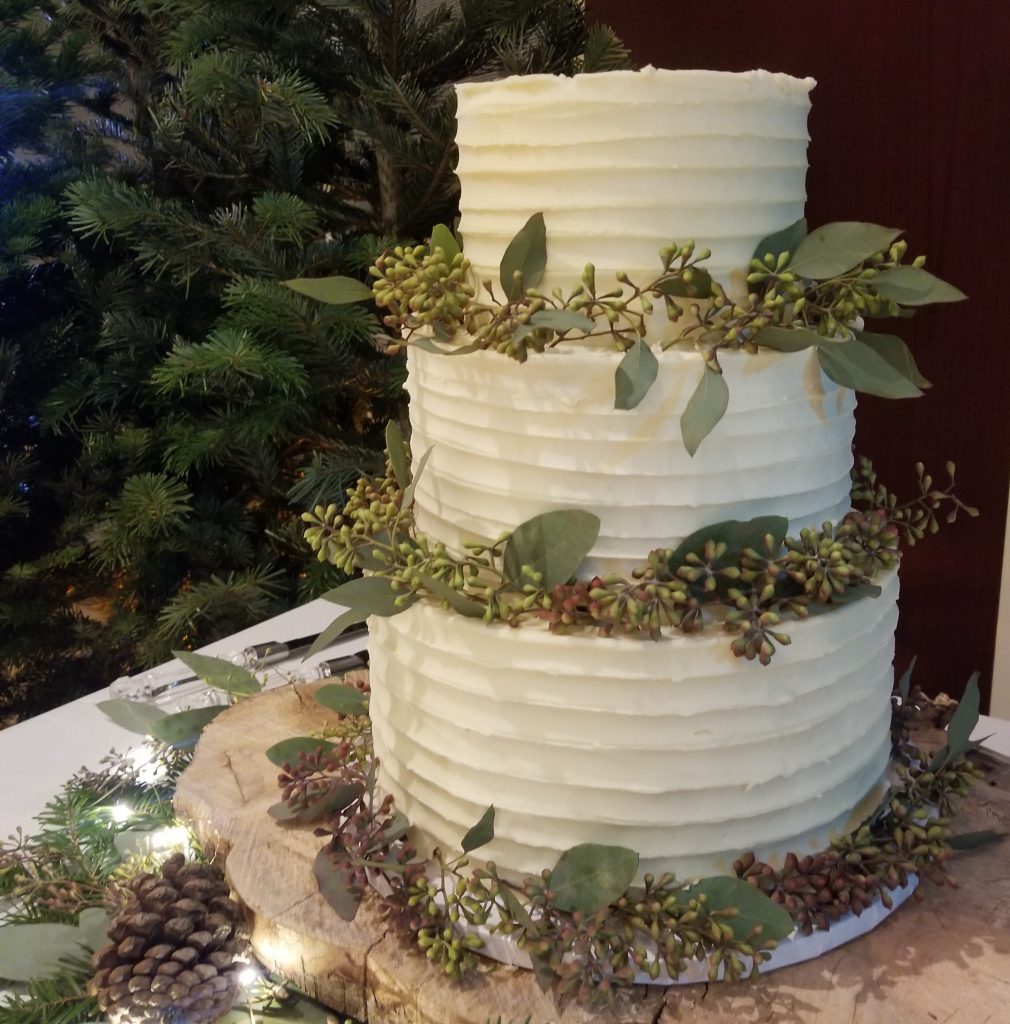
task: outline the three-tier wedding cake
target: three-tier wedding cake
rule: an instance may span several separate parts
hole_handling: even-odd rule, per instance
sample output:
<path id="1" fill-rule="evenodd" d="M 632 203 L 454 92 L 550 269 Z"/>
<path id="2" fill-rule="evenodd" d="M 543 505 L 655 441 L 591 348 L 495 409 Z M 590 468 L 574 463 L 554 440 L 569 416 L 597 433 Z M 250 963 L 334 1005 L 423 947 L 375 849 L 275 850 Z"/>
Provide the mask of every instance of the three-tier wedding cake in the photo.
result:
<path id="1" fill-rule="evenodd" d="M 494 838 L 479 854 L 509 873 L 538 872 L 578 843 L 616 844 L 639 852 L 641 872 L 673 871 L 682 878 L 731 872 L 733 858 L 750 849 L 765 859 L 823 849 L 834 835 L 853 829 L 877 800 L 888 759 L 897 576 L 881 578 L 882 593 L 790 625 L 793 643 L 779 651 L 770 667 L 732 656 L 724 634 L 601 637 L 590 631 L 551 635 L 541 623 L 487 624 L 422 601 L 398 616 L 371 619 L 371 710 L 379 782 L 414 826 L 418 845 L 452 850 L 489 804 L 496 806 Z M 646 336 L 659 362 L 656 382 L 635 408 L 614 409 L 614 375 L 622 353 L 566 341 L 521 363 L 485 349 L 454 357 L 410 345 L 408 384 L 414 467 L 429 453 L 413 493 L 417 529 L 455 551 L 471 540 L 490 541 L 543 511 L 580 508 L 600 517 L 600 536 L 578 574 L 581 579 L 627 570 L 653 548 L 671 547 L 706 524 L 771 514 L 788 518 L 791 532 L 840 520 L 849 508 L 855 397 L 825 376 L 814 352 L 725 352 L 720 359 L 731 397 L 725 415 L 693 456 L 686 450 L 679 423 L 703 367 L 700 352 L 660 347 L 684 326 L 655 315 Z M 540 291 L 575 286 L 586 263 L 595 264 L 597 284 L 655 272 L 659 248 L 688 238 L 711 250 L 710 272 L 731 297 L 746 296 L 748 263 L 759 241 L 803 216 L 811 81 L 760 71 L 743 74 L 648 69 L 565 78 L 539 75 L 457 87 L 461 236 L 478 280 L 496 276 L 502 252 L 532 212 L 545 215 L 548 258 Z"/>

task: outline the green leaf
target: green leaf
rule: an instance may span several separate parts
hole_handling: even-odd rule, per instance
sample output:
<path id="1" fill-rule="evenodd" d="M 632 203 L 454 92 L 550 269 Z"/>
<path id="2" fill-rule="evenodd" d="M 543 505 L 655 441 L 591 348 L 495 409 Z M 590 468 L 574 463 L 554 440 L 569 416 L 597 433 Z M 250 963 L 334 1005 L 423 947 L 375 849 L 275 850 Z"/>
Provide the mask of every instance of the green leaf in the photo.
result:
<path id="1" fill-rule="evenodd" d="M 656 290 L 662 294 L 667 296 L 683 298 L 709 298 L 712 294 L 712 278 L 708 271 L 696 266 L 691 268 L 691 282 L 684 281 L 682 277 L 676 276 L 662 279 L 656 286 Z"/>
<path id="2" fill-rule="evenodd" d="M 392 590 L 390 580 L 380 576 L 368 576 L 351 580 L 323 594 L 324 599 L 346 606 L 346 610 L 342 613 L 322 631 L 305 656 L 306 658 L 329 646 L 350 626 L 366 620 L 370 615 L 389 617 L 406 610 L 415 598 L 410 592 L 397 592 Z M 402 593 L 408 597 L 402 607 L 393 603 Z"/>
<path id="3" fill-rule="evenodd" d="M 485 845 L 494 838 L 494 831 L 495 809 L 493 803 L 487 809 L 476 824 L 468 830 L 462 840 L 461 845 L 463 852 L 469 852 Z"/>
<path id="4" fill-rule="evenodd" d="M 288 280 L 283 283 L 292 290 L 307 297 L 327 304 L 342 305 L 372 299 L 372 292 L 369 286 L 354 278 L 343 276 L 336 276 L 327 278 L 304 278 Z"/>
<path id="5" fill-rule="evenodd" d="M 332 750 L 336 746 L 332 742 L 312 737 L 291 737 L 274 744 L 265 751 L 266 757 L 275 765 L 280 766 L 286 763 L 293 764 L 297 762 L 299 753 L 311 754 L 321 749 L 325 752 Z"/>
<path id="6" fill-rule="evenodd" d="M 754 337 L 754 343 L 759 346 L 783 352 L 795 352 L 820 345 L 823 339 L 814 331 L 799 327 L 787 328 L 773 325 L 762 330 Z"/>
<path id="7" fill-rule="evenodd" d="M 413 505 L 415 488 L 422 475 L 433 448 L 429 448 L 420 459 L 418 465 L 417 470 L 407 487 L 405 488 L 401 502 L 401 512 L 408 512 Z"/>
<path id="8" fill-rule="evenodd" d="M 813 230 L 798 244 L 787 270 L 818 281 L 830 278 L 854 268 L 875 253 L 886 250 L 903 231 L 864 222 L 835 222 Z"/>
<path id="9" fill-rule="evenodd" d="M 978 685 L 979 672 L 974 672 L 969 680 L 964 693 L 951 719 L 947 729 L 947 759 L 952 762 L 957 760 L 969 751 L 970 737 L 979 721 L 980 695 Z"/>
<path id="10" fill-rule="evenodd" d="M 784 252 L 795 253 L 800 243 L 807 236 L 807 223 L 805 218 L 801 218 L 788 226 L 762 239 L 755 248 L 752 258 L 763 261 L 768 254 L 776 258 Z"/>
<path id="11" fill-rule="evenodd" d="M 485 612 L 485 606 L 479 602 L 462 593 L 443 581 L 423 574 L 421 578 L 424 587 L 429 593 L 446 601 L 453 609 L 467 617 L 482 618 Z"/>
<path id="12" fill-rule="evenodd" d="M 855 337 L 847 341 L 819 346 L 817 352 L 821 367 L 827 376 L 841 386 L 865 393 L 887 398 L 908 398 L 921 396 L 921 390 L 871 346 Z"/>
<path id="13" fill-rule="evenodd" d="M 919 388 L 926 388 L 931 386 L 930 382 L 920 373 L 911 352 L 901 338 L 893 335 L 872 333 L 855 329 L 854 334 L 862 342 L 869 345 L 880 355 L 902 376 Z"/>
<path id="14" fill-rule="evenodd" d="M 188 651 L 173 651 L 173 656 L 179 659 L 197 676 L 213 688 L 223 690 L 233 695 L 250 695 L 261 691 L 261 685 L 252 673 L 246 669 L 223 659 Z"/>
<path id="15" fill-rule="evenodd" d="M 631 884 L 638 869 L 639 854 L 623 847 L 594 844 L 580 844 L 563 853 L 552 871 L 549 887 L 556 892 L 555 905 L 563 911 L 591 913 L 609 905 L 621 896 Z"/>
<path id="16" fill-rule="evenodd" d="M 702 895 L 706 897 L 705 906 L 708 911 L 734 909 L 738 913 L 722 922 L 732 928 L 735 939 L 746 941 L 756 928 L 760 928 L 760 939 L 781 941 L 794 931 L 794 923 L 790 914 L 758 889 L 742 879 L 726 876 L 704 878 L 678 895 L 678 901 L 684 904 Z"/>
<path id="17" fill-rule="evenodd" d="M 901 699 L 903 705 L 907 704 L 910 694 L 910 682 L 917 660 L 917 655 L 912 658 L 910 663 L 900 679 L 898 685 L 898 693 Z"/>
<path id="18" fill-rule="evenodd" d="M 594 324 L 592 320 L 584 314 L 573 310 L 561 310 L 545 309 L 534 313 L 528 322 L 534 328 L 548 328 L 560 333 L 576 330 L 586 333 L 592 331 Z"/>
<path id="19" fill-rule="evenodd" d="M 637 407 L 657 378 L 659 363 L 650 346 L 640 337 L 624 355 L 615 372 L 615 408 L 626 410 Z"/>
<path id="20" fill-rule="evenodd" d="M 386 425 L 385 436 L 386 449 L 391 463 L 396 481 L 401 489 L 407 487 L 411 479 L 408 450 L 399 426 L 395 420 L 389 420 Z"/>
<path id="21" fill-rule="evenodd" d="M 82 945 L 92 952 L 105 945 L 108 941 L 108 930 L 110 915 L 106 910 L 100 907 L 90 907 L 81 911 L 78 920 L 79 940 Z"/>
<path id="22" fill-rule="evenodd" d="M 777 551 L 781 546 L 788 531 L 789 520 L 783 516 L 766 515 L 744 521 L 732 520 L 720 522 L 698 529 L 683 539 L 671 555 L 669 565 L 674 570 L 685 563 L 688 555 L 693 553 L 701 557 L 707 541 L 727 544 L 726 551 L 715 563 L 716 568 L 737 563 L 744 549 L 751 548 L 760 552 L 764 550 L 765 537 L 770 534 L 773 539 L 773 550 Z"/>
<path id="23" fill-rule="evenodd" d="M 409 345 L 434 354 L 451 356 L 468 354 L 479 350 L 483 347 L 478 340 L 465 345 L 455 346 L 439 345 L 432 338 L 422 335 L 415 335 L 409 340 Z"/>
<path id="24" fill-rule="evenodd" d="M 899 265 L 881 272 L 868 283 L 878 295 L 905 306 L 917 306 L 935 303 L 960 301 L 965 299 L 966 295 L 958 289 L 922 268 L 909 265 Z"/>
<path id="25" fill-rule="evenodd" d="M 166 712 L 157 706 L 140 701 L 121 699 L 111 699 L 96 703 L 96 707 L 115 723 L 124 728 L 143 735 L 149 735 L 154 722 L 165 716 Z"/>
<path id="26" fill-rule="evenodd" d="M 505 294 L 509 301 L 518 301 L 526 288 L 535 288 L 541 280 L 547 262 L 546 228 L 543 214 L 538 212 L 532 215 L 508 245 L 500 263 L 500 281 Z M 515 279 L 516 270 L 521 274 L 521 283 Z"/>
<path id="27" fill-rule="evenodd" d="M 430 241 L 430 252 L 434 252 L 437 247 L 442 249 L 447 262 L 451 263 L 455 256 L 461 253 L 460 246 L 450 228 L 443 224 L 439 223 L 432 229 Z"/>
<path id="28" fill-rule="evenodd" d="M 410 823 L 406 816 L 400 811 L 395 811 L 389 822 L 384 828 L 381 834 L 381 841 L 377 844 L 375 848 L 380 848 L 384 845 L 388 845 L 406 836 L 410 828 Z"/>
<path id="29" fill-rule="evenodd" d="M 368 695 L 356 687 L 346 684 L 334 684 L 325 685 L 314 692 L 315 700 L 323 706 L 342 715 L 359 716 L 368 715 L 369 700 Z"/>
<path id="30" fill-rule="evenodd" d="M 316 823 L 331 814 L 343 810 L 363 794 L 364 788 L 361 783 L 347 782 L 333 785 L 323 794 L 300 808 L 293 808 L 284 801 L 279 802 L 268 808 L 268 814 L 280 823 L 303 826 Z"/>
<path id="31" fill-rule="evenodd" d="M 999 842 L 1006 838 L 1008 833 L 1004 831 L 992 830 L 981 830 L 950 836 L 947 840 L 947 844 L 954 850 L 972 850 L 982 848 Z"/>
<path id="32" fill-rule="evenodd" d="M 567 582 L 574 574 L 595 543 L 599 535 L 600 521 L 595 514 L 576 509 L 553 510 L 534 517 L 518 526 L 506 544 L 503 562 L 504 576 L 518 586 L 524 579 L 523 566 L 529 566 L 544 576 L 540 584 L 546 591 Z"/>
<path id="33" fill-rule="evenodd" d="M 84 937 L 76 925 L 52 923 L 30 923 L 0 926 L 0 978 L 10 981 L 22 982 L 34 979 L 55 977 L 66 966 L 61 959 L 81 957 Z"/>
<path id="34" fill-rule="evenodd" d="M 204 727 L 227 708 L 220 706 L 194 708 L 167 716 L 155 722 L 151 735 L 163 742 L 179 748 L 187 748 L 195 745 Z"/>
<path id="35" fill-rule="evenodd" d="M 318 852 L 314 861 L 313 870 L 321 894 L 342 919 L 353 922 L 361 902 L 361 892 L 353 883 L 348 869 L 335 861 L 333 854 L 326 846 Z"/>
<path id="36" fill-rule="evenodd" d="M 501 882 L 498 887 L 498 891 L 505 904 L 512 921 L 531 932 L 535 931 L 535 924 L 527 909 L 516 896 L 508 882 Z"/>
<path id="37" fill-rule="evenodd" d="M 705 364 L 701 378 L 681 417 L 681 431 L 683 442 L 689 454 L 693 456 L 702 442 L 725 414 L 729 400 L 729 391 L 723 375 Z"/>

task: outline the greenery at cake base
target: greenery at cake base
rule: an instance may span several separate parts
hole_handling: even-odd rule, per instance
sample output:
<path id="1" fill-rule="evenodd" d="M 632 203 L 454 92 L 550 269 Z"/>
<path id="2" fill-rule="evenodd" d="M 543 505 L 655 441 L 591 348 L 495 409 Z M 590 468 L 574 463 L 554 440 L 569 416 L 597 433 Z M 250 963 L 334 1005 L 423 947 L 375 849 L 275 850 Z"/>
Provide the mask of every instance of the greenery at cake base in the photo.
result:
<path id="1" fill-rule="evenodd" d="M 327 592 L 324 597 L 347 608 L 319 637 L 314 650 L 330 645 L 345 628 L 372 615 L 392 616 L 423 599 L 487 623 L 543 619 L 555 633 L 592 629 L 603 635 L 631 635 L 659 640 L 665 631 L 699 632 L 713 622 L 732 635 L 733 654 L 768 665 L 777 646 L 791 643 L 781 624 L 784 617 L 802 618 L 881 591 L 873 579 L 899 562 L 899 541 L 911 544 L 939 528 L 938 511 L 953 523 L 959 511 L 978 514 L 954 495 L 954 465 L 948 462 L 949 486 L 937 488 L 921 464 L 916 467 L 920 494 L 904 503 L 879 483 L 869 461 L 861 458 L 853 472 L 852 498 L 855 508 L 836 527 L 830 523 L 787 537 L 788 521 L 779 515 L 713 524 L 691 534 L 675 548 L 653 550 L 629 578 L 614 574 L 579 580 L 575 574 L 597 540 L 600 520 L 592 513 L 574 509 L 553 511 L 535 517 L 488 544 L 471 543 L 460 556 L 417 530 L 413 515 L 414 491 L 428 456 L 423 456 L 412 479 L 410 452 L 394 422 L 387 427 L 387 464 L 383 478 L 361 477 L 342 510 L 334 504 L 304 513 L 305 537 L 321 561 L 330 562 L 349 574 L 360 569 L 369 574 Z"/>
<path id="2" fill-rule="evenodd" d="M 911 668 L 901 680 L 894 704 L 894 783 L 876 809 L 858 829 L 815 856 L 787 855 L 779 868 L 746 854 L 734 863 L 735 875 L 684 882 L 669 874 L 637 880 L 639 855 L 616 845 L 581 844 L 563 853 L 554 866 L 520 880 L 502 874 L 493 862 L 472 863 L 469 855 L 495 838 L 495 809 L 491 805 L 462 839 L 458 855 L 435 849 L 426 861 L 411 844 L 408 822 L 389 796 L 378 793 L 370 727 L 361 687 L 327 686 L 316 695 L 325 707 L 349 712 L 335 738 L 299 737 L 279 743 L 265 752 L 281 769 L 282 800 L 269 811 L 280 822 L 311 826 L 326 839 L 313 867 L 321 893 L 340 916 L 351 921 L 370 885 L 387 920 L 444 973 L 458 979 L 479 967 L 484 941 L 476 928 L 509 936 L 530 958 L 538 984 L 558 997 L 596 1003 L 640 977 L 677 979 L 691 961 L 707 961 L 710 980 L 735 980 L 756 972 L 784 937 L 827 930 L 845 914 L 859 915 L 877 901 L 891 907 L 891 892 L 906 885 L 913 875 L 943 881 L 952 848 L 987 841 L 993 835 L 950 836 L 953 805 L 982 774 L 966 756 L 974 746 L 969 739 L 978 718 L 977 676 L 973 676 L 949 725 L 946 747 L 929 755 L 909 744 L 906 730 Z"/>

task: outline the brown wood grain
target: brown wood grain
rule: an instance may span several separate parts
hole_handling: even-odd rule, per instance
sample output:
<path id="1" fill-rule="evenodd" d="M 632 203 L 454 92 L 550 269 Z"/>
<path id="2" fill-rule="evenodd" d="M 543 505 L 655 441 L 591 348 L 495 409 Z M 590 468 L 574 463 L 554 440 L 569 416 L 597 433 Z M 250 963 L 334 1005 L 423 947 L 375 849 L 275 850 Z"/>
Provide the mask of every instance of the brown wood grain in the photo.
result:
<path id="1" fill-rule="evenodd" d="M 801 4 L 715 0 L 691 4 L 657 0 L 589 0 L 590 16 L 612 25 L 630 47 L 635 61 L 663 67 L 740 71 L 758 67 L 818 79 L 812 98 L 808 220 L 812 224 L 852 218 L 905 228 L 911 252 L 929 254 L 929 268 L 970 294 L 967 304 L 927 308 L 910 321 L 883 321 L 906 339 L 934 388 L 924 398 L 899 402 L 860 397 L 856 445 L 875 462 L 883 481 L 903 495 L 914 492 L 913 464 L 920 459 L 941 479 L 948 458 L 957 463 L 960 493 L 983 511 L 981 519 L 960 521 L 908 553 L 902 565 L 902 599 L 896 663 L 899 671 L 918 653 L 917 679 L 926 691 L 958 694 L 971 671 L 981 669 L 984 695 L 990 692 L 1010 463 L 1010 320 L 1001 314 L 1010 264 L 1010 3 L 987 0 L 830 0 Z"/>
<path id="2" fill-rule="evenodd" d="M 499 967 L 457 986 L 392 932 L 380 913 L 377 899 L 368 892 L 354 923 L 343 922 L 318 893 L 311 864 L 323 841 L 309 830 L 281 827 L 268 816 L 267 808 L 278 799 L 277 770 L 263 754 L 270 745 L 289 736 L 318 734 L 335 716 L 311 700 L 312 687 L 286 687 L 244 700 L 218 717 L 205 730 L 192 763 L 179 780 L 175 802 L 180 815 L 191 822 L 205 849 L 219 853 L 231 886 L 253 915 L 252 945 L 263 962 L 327 1005 L 371 1024 L 485 1024 L 489 1021 L 577 1024 L 666 1024 L 685 1019 L 697 1024 L 852 1024 L 1007 1024 L 1010 1017 L 1010 893 L 1005 844 L 958 857 L 953 868 L 961 888 L 927 886 L 923 903 L 910 901 L 874 931 L 819 958 L 739 985 L 694 985 L 668 989 L 641 986 L 620 996 L 611 1011 L 587 1011 L 571 1006 L 560 1015 L 551 998 L 538 990 L 530 971 Z M 957 819 L 958 831 L 1010 827 L 1010 770 L 997 771 L 964 802 Z"/>

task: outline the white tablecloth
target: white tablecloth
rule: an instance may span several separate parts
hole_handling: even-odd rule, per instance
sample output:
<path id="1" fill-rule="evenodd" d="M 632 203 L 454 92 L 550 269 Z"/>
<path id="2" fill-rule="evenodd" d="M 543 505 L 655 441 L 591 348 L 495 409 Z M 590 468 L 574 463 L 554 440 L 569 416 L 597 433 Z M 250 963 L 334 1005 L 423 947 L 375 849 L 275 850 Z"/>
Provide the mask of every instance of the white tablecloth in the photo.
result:
<path id="1" fill-rule="evenodd" d="M 98 768 L 103 757 L 113 748 L 121 752 L 142 742 L 142 737 L 113 723 L 94 705 L 110 697 L 107 688 L 0 731 L 0 836 L 8 836 L 19 825 L 31 832 L 32 819 L 52 796 L 58 793 L 63 783 L 81 767 Z M 319 599 L 201 648 L 201 653 L 222 656 L 255 643 L 275 642 L 321 632 L 344 609 L 328 601 Z M 300 655 L 256 674 L 276 679 L 334 657 L 359 651 L 365 646 L 362 636 L 356 636 L 333 645 L 302 662 Z M 165 664 L 178 668 L 180 678 L 190 672 L 179 660 Z"/>

